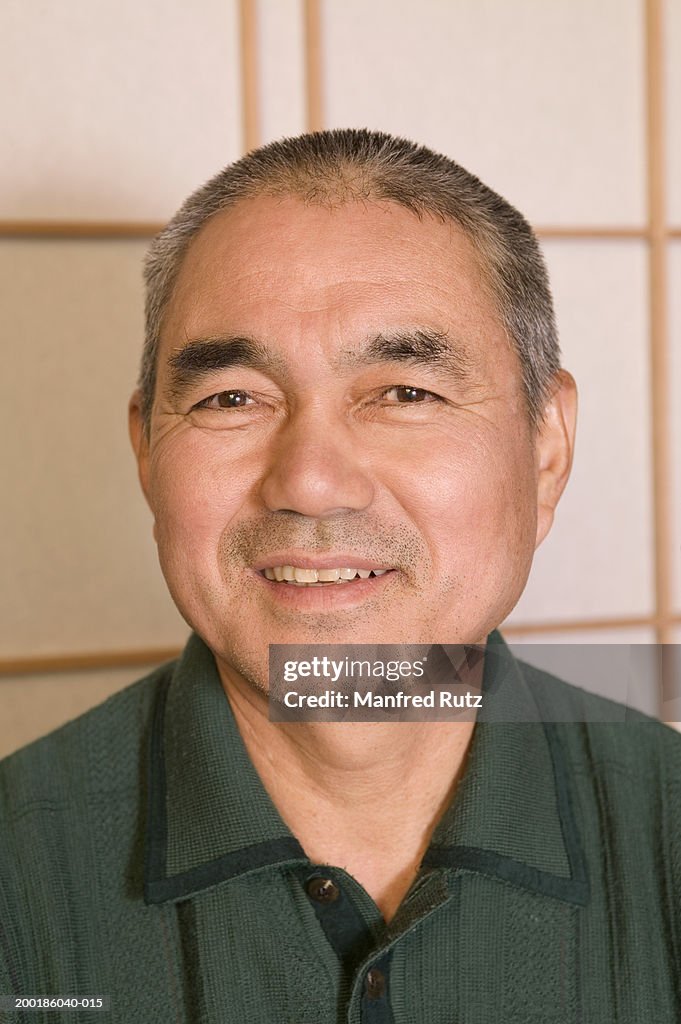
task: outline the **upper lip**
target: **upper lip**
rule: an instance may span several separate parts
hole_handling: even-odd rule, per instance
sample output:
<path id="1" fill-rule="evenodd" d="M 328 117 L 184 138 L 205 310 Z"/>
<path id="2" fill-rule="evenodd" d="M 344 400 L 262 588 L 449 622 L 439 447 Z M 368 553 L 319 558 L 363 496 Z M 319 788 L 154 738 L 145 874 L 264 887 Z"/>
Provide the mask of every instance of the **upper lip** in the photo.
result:
<path id="1" fill-rule="evenodd" d="M 386 562 L 351 553 L 330 553 L 318 554 L 290 551 L 277 553 L 259 558 L 252 566 L 257 571 L 262 571 L 267 568 L 287 565 L 307 569 L 331 569 L 335 568 L 376 569 L 388 569 L 394 567 Z"/>

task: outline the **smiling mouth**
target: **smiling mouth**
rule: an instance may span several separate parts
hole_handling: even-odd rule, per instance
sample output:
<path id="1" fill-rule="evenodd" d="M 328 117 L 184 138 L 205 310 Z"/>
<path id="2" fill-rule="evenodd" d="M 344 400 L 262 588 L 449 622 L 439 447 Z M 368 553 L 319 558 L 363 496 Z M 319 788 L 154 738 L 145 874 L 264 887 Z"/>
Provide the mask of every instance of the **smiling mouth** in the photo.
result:
<path id="1" fill-rule="evenodd" d="M 262 576 L 272 582 L 281 583 L 301 587 L 325 587 L 350 583 L 357 579 L 365 580 L 371 578 L 379 577 L 391 571 L 389 568 L 363 569 L 346 567 L 332 568 L 305 568 L 287 565 L 266 568 L 260 571 Z"/>

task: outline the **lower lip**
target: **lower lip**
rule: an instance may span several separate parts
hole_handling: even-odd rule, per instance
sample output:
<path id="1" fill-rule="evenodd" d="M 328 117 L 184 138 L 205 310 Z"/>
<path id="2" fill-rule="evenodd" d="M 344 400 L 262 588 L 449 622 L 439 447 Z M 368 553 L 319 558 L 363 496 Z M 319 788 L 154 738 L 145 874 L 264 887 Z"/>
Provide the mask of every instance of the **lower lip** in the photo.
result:
<path id="1" fill-rule="evenodd" d="M 335 610 L 356 605 L 369 598 L 379 595 L 394 575 L 394 570 L 390 570 L 378 577 L 358 578 L 342 583 L 331 583 L 321 586 L 298 586 L 288 583 L 271 581 L 259 573 L 255 573 L 256 579 L 266 587 L 266 591 L 278 604 L 302 610 Z"/>

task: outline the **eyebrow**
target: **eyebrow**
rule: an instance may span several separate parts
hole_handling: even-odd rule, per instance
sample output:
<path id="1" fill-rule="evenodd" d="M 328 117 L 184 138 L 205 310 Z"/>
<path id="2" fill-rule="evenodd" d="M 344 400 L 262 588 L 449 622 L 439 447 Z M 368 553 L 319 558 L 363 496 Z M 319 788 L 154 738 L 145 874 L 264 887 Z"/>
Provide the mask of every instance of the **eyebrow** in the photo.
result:
<path id="1" fill-rule="evenodd" d="M 412 365 L 427 366 L 442 369 L 458 381 L 467 382 L 475 378 L 478 364 L 468 349 L 460 343 L 454 345 L 450 342 L 448 332 L 425 328 L 412 329 L 382 332 L 370 339 L 364 348 L 345 353 L 342 358 L 343 365 L 370 365 L 383 362 L 400 362 Z"/>
<path id="2" fill-rule="evenodd" d="M 467 349 L 460 344 L 452 346 L 447 332 L 426 328 L 412 328 L 380 333 L 369 338 L 364 346 L 342 351 L 337 362 L 340 369 L 374 365 L 385 362 L 399 362 L 411 365 L 428 366 L 442 369 L 459 382 L 469 382 L 475 378 L 476 363 Z M 286 377 L 286 365 L 281 356 L 260 342 L 248 336 L 195 339 L 171 354 L 169 361 L 169 378 L 165 391 L 170 398 L 177 400 L 209 374 L 237 366 L 249 367 L 270 375 L 276 373 Z"/>
<path id="3" fill-rule="evenodd" d="M 173 353 L 169 359 L 169 380 L 166 390 L 170 398 L 178 399 L 195 384 L 211 373 L 237 366 L 247 366 L 269 374 L 274 370 L 283 371 L 283 361 L 265 346 L 253 339 L 245 336 L 199 339 L 191 342 Z"/>

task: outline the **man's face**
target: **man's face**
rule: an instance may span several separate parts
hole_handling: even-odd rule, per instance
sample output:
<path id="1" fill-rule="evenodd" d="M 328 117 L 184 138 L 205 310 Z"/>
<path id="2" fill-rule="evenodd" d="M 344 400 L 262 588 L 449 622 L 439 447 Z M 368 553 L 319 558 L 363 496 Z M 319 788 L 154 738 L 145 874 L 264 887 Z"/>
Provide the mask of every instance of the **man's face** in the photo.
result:
<path id="1" fill-rule="evenodd" d="M 266 688 L 268 643 L 477 643 L 502 621 L 523 591 L 537 537 L 538 456 L 521 391 L 518 362 L 505 336 L 470 243 L 456 225 L 414 215 L 398 205 L 349 203 L 332 209 L 305 205 L 295 198 L 248 200 L 212 219 L 194 241 L 185 259 L 164 326 L 149 444 L 137 435 L 142 480 L 153 512 L 161 564 L 171 593 L 185 618 L 213 650 L 223 673 L 237 672 L 260 688 Z M 361 576 L 337 582 L 338 570 L 363 569 Z"/>

